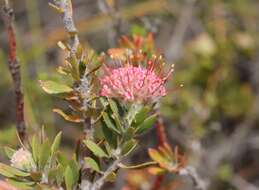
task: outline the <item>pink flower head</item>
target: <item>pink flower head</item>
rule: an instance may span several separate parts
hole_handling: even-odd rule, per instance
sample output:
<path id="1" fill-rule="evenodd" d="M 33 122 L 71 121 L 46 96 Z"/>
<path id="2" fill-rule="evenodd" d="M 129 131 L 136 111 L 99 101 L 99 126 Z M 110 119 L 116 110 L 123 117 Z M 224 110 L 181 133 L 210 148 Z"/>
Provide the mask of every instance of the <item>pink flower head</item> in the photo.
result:
<path id="1" fill-rule="evenodd" d="M 161 97 L 166 95 L 165 82 L 169 75 L 171 74 L 172 70 L 168 73 L 166 77 L 161 74 L 162 70 L 161 65 L 157 62 L 158 59 L 162 60 L 162 58 L 157 58 L 155 55 L 155 59 L 148 60 L 145 67 L 142 65 L 133 65 L 128 61 L 124 64 L 117 68 L 107 68 L 106 66 L 106 71 L 105 75 L 101 80 L 101 95 L 107 97 L 118 98 L 128 102 L 145 102 L 159 99 Z M 160 65 L 160 67 L 156 66 Z"/>

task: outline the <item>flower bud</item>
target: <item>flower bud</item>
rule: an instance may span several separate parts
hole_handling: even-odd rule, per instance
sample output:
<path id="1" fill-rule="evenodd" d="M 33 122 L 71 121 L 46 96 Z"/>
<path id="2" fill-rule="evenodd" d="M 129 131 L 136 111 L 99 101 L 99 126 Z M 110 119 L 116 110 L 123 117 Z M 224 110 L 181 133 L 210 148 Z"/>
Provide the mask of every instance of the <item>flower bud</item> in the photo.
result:
<path id="1" fill-rule="evenodd" d="M 26 171 L 30 171 L 34 170 L 36 166 L 35 165 L 34 161 L 32 157 L 32 155 L 29 151 L 22 148 L 19 149 L 19 150 L 14 153 L 10 161 L 11 161 L 11 166 L 12 166 L 18 169 Z"/>

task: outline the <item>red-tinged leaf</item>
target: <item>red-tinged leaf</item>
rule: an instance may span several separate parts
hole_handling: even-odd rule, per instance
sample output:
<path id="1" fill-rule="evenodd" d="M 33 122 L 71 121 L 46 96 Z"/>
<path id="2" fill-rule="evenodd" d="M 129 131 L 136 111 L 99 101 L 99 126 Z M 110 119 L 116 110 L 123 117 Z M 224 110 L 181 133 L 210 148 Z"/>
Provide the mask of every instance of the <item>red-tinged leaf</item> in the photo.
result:
<path id="1" fill-rule="evenodd" d="M 126 60 L 126 53 L 125 55 L 126 49 L 122 48 L 112 48 L 108 50 L 108 52 L 109 56 L 113 59 L 124 60 Z"/>
<path id="2" fill-rule="evenodd" d="M 80 116 L 74 115 L 69 115 L 63 112 L 62 110 L 58 109 L 53 109 L 53 112 L 57 113 L 62 116 L 65 120 L 72 122 L 78 123 L 83 122 L 82 118 Z"/>
<path id="3" fill-rule="evenodd" d="M 149 169 L 148 167 L 148 172 L 153 175 L 161 175 L 166 172 L 166 170 L 162 168 L 158 167 L 150 167 Z"/>
<path id="4" fill-rule="evenodd" d="M 163 156 L 160 152 L 154 149 L 151 149 L 151 147 L 148 151 L 148 153 L 152 160 L 156 161 L 161 167 L 163 167 L 167 168 L 169 163 L 168 164 L 168 160 L 165 158 Z"/>

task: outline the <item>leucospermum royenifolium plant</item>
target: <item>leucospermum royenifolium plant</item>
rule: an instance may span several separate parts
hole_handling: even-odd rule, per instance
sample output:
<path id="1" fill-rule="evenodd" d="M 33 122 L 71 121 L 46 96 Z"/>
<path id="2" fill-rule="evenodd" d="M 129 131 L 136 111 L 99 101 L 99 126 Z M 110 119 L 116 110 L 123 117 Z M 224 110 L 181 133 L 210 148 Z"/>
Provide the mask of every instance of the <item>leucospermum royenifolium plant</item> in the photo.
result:
<path id="1" fill-rule="evenodd" d="M 153 34 L 149 34 L 145 37 L 135 35 L 131 38 L 123 36 L 119 42 L 119 47 L 110 49 L 105 53 L 99 55 L 91 50 L 85 50 L 79 43 L 74 47 L 59 41 L 59 46 L 67 55 L 63 65 L 57 69 L 59 74 L 70 80 L 71 84 L 63 84 L 53 81 L 40 81 L 40 85 L 44 91 L 66 101 L 70 110 L 64 111 L 56 107 L 53 111 L 59 114 L 67 121 L 81 124 L 84 136 L 78 141 L 75 153 L 69 159 L 59 148 L 61 137 L 61 132 L 51 142 L 46 136 L 43 129 L 38 135 L 33 135 L 28 142 L 21 143 L 21 148 L 17 150 L 5 148 L 6 155 L 10 158 L 10 165 L 0 164 L 0 173 L 7 178 L 9 183 L 21 189 L 58 190 L 64 189 L 69 190 L 100 190 L 107 181 L 116 181 L 116 174 L 120 168 L 126 169 L 146 167 L 152 165 L 150 172 L 156 175 L 166 172 L 177 172 L 183 165 L 183 158 L 179 156 L 177 151 L 172 151 L 168 145 L 164 144 L 155 149 L 149 149 L 149 155 L 153 161 L 127 167 L 123 162 L 138 146 L 140 137 L 154 125 L 157 117 L 154 106 L 167 92 L 165 84 L 173 71 L 172 66 L 168 69 L 162 56 L 154 49 Z"/>

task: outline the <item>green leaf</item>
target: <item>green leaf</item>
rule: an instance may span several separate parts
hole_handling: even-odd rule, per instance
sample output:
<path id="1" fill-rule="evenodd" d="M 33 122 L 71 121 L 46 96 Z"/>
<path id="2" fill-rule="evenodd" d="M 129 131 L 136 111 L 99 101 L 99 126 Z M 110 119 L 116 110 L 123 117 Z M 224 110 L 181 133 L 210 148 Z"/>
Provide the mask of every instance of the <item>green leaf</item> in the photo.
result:
<path id="1" fill-rule="evenodd" d="M 117 106 L 117 103 L 113 100 L 109 98 L 108 101 L 111 109 L 113 113 L 117 115 L 118 117 L 119 115 L 119 110 Z"/>
<path id="2" fill-rule="evenodd" d="M 114 150 L 117 146 L 117 132 L 116 134 L 111 130 L 104 124 L 102 126 L 102 131 L 106 141 L 107 141 L 111 148 L 112 147 Z"/>
<path id="3" fill-rule="evenodd" d="M 107 152 L 109 157 L 112 155 L 112 148 L 109 144 L 108 142 L 104 142 L 105 147 L 106 151 Z"/>
<path id="4" fill-rule="evenodd" d="M 100 172 L 100 168 L 96 161 L 90 157 L 87 157 L 83 160 L 85 160 L 85 164 L 95 171 Z"/>
<path id="5" fill-rule="evenodd" d="M 108 106 L 109 104 L 109 103 L 105 97 L 100 97 L 100 101 L 104 108 Z"/>
<path id="6" fill-rule="evenodd" d="M 145 132 L 152 127 L 156 120 L 157 116 L 155 113 L 154 115 L 152 115 L 144 120 L 144 122 L 138 126 L 136 132 L 137 134 L 141 134 Z"/>
<path id="7" fill-rule="evenodd" d="M 121 128 L 123 128 L 121 123 L 120 118 L 119 116 L 113 113 L 111 116 L 112 118 L 115 122 L 116 126 L 119 130 L 120 131 L 124 130 Z"/>
<path id="8" fill-rule="evenodd" d="M 39 81 L 40 83 L 40 85 L 44 91 L 50 94 L 57 94 L 64 93 L 68 93 L 73 91 L 73 89 L 66 85 L 57 83 L 58 82 L 50 81 Z"/>
<path id="9" fill-rule="evenodd" d="M 58 163 L 60 163 L 64 168 L 69 162 L 69 161 L 66 156 L 66 155 L 60 152 L 58 152 L 57 157 Z"/>
<path id="10" fill-rule="evenodd" d="M 20 190 L 28 190 L 35 189 L 32 187 L 36 184 L 33 182 L 24 182 L 18 181 L 11 179 L 9 179 L 8 182 L 9 184 L 19 189 Z"/>
<path id="11" fill-rule="evenodd" d="M 73 187 L 75 183 L 72 168 L 71 170 L 70 166 L 67 166 L 65 172 L 64 177 L 65 175 L 65 179 L 66 189 L 69 190 L 73 190 Z"/>
<path id="12" fill-rule="evenodd" d="M 96 156 L 101 157 L 108 157 L 108 156 L 97 144 L 90 140 L 85 140 L 84 142 L 85 144 Z"/>
<path id="13" fill-rule="evenodd" d="M 134 126 L 137 126 L 144 122 L 144 121 L 147 117 L 149 112 L 150 112 L 151 108 L 149 106 L 145 106 L 143 107 L 142 107 L 136 115 L 134 121 Z"/>
<path id="14" fill-rule="evenodd" d="M 15 176 L 15 175 L 7 169 L 2 167 L 1 166 L 0 164 L 0 174 L 5 177 L 10 178 L 16 177 Z"/>
<path id="15" fill-rule="evenodd" d="M 58 190 L 55 188 L 49 187 L 48 185 L 42 184 L 36 184 L 35 188 L 33 189 L 36 190 Z"/>
<path id="16" fill-rule="evenodd" d="M 11 159 L 13 155 L 13 154 L 17 151 L 9 147 L 4 147 L 4 149 L 6 156 L 10 159 Z"/>
<path id="17" fill-rule="evenodd" d="M 51 147 L 51 155 L 54 155 L 55 153 L 58 149 L 60 145 L 61 141 L 62 132 L 59 132 L 56 136 Z"/>
<path id="18" fill-rule="evenodd" d="M 59 164 L 55 167 L 50 169 L 48 173 L 48 177 L 49 183 L 53 183 L 56 182 L 59 187 L 63 181 L 65 171 L 65 167 L 64 167 L 60 164 Z"/>
<path id="19" fill-rule="evenodd" d="M 79 178 L 79 168 L 78 164 L 75 159 L 74 157 L 73 159 L 69 161 L 69 165 L 71 169 L 74 181 L 77 182 Z"/>
<path id="20" fill-rule="evenodd" d="M 103 116 L 104 121 L 107 127 L 119 134 L 121 133 L 116 127 L 111 120 L 109 116 L 105 111 L 102 116 Z"/>
<path id="21" fill-rule="evenodd" d="M 24 172 L 15 168 L 12 167 L 4 164 L 2 163 L 0 163 L 0 174 L 7 177 L 12 177 L 17 176 L 22 177 L 26 177 L 30 176 L 30 174 L 26 172 Z"/>
<path id="22" fill-rule="evenodd" d="M 77 81 L 80 81 L 80 77 L 79 64 L 77 60 L 76 56 L 71 56 L 70 58 L 69 56 L 68 62 L 70 63 L 71 67 L 71 74 L 73 78 Z"/>
<path id="23" fill-rule="evenodd" d="M 50 156 L 51 151 L 50 148 L 48 141 L 44 142 L 41 146 L 40 150 L 39 163 L 39 167 L 42 169 L 44 169 L 45 165 L 46 165 L 48 160 Z"/>
<path id="24" fill-rule="evenodd" d="M 133 140 L 130 140 L 125 143 L 124 144 L 122 148 L 122 155 L 125 156 L 126 156 L 134 150 L 137 145 L 137 141 L 135 139 L 131 139 Z"/>
<path id="25" fill-rule="evenodd" d="M 37 138 L 36 135 L 33 135 L 31 142 L 32 154 L 33 159 L 37 166 L 38 164 L 39 166 L 40 149 L 41 147 Z"/>
<path id="26" fill-rule="evenodd" d="M 147 36 L 147 32 L 145 28 L 146 27 L 144 27 L 140 25 L 134 24 L 131 28 L 131 33 L 132 35 Z"/>
<path id="27" fill-rule="evenodd" d="M 133 138 L 135 134 L 135 129 L 133 127 L 129 127 L 126 131 L 124 137 L 125 141 L 127 141 Z"/>
<path id="28" fill-rule="evenodd" d="M 134 121 L 137 114 L 142 110 L 143 106 L 144 105 L 138 104 L 132 104 L 130 108 L 126 117 L 127 123 L 128 121 L 128 125 L 131 126 L 133 121 Z"/>

